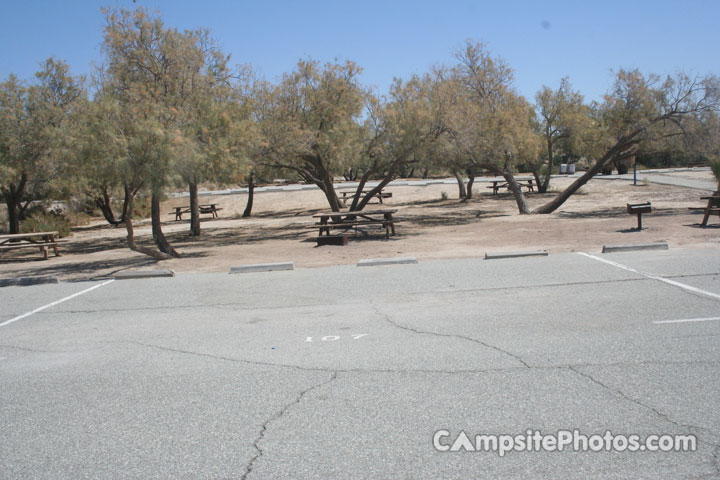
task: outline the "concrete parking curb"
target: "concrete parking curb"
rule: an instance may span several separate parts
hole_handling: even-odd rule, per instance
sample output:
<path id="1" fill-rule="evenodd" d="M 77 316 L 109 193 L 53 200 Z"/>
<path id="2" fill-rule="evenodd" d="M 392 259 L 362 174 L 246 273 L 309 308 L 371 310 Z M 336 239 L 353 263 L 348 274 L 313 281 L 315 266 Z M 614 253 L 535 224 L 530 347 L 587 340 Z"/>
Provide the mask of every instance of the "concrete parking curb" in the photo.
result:
<path id="1" fill-rule="evenodd" d="M 634 244 L 608 245 L 604 245 L 603 248 L 602 253 L 607 253 L 622 252 L 642 250 L 668 250 L 669 248 L 667 242 L 661 242 L 648 243 Z"/>
<path id="2" fill-rule="evenodd" d="M 536 256 L 548 256 L 548 252 L 545 250 L 539 250 L 537 251 L 509 252 L 489 253 L 485 253 L 485 259 L 495 259 L 514 258 Z"/>
<path id="3" fill-rule="evenodd" d="M 59 283 L 59 278 L 55 276 L 44 276 L 40 277 L 22 277 L 7 279 L 0 279 L 0 287 L 13 286 L 27 286 L 43 284 L 55 284 Z"/>
<path id="4" fill-rule="evenodd" d="M 358 261 L 357 265 L 358 267 L 365 266 L 379 266 L 383 265 L 404 264 L 417 264 L 418 262 L 415 257 L 399 257 L 395 258 L 389 258 L 367 259 L 362 259 Z"/>
<path id="5" fill-rule="evenodd" d="M 231 267 L 229 273 L 231 274 L 244 273 L 277 271 L 294 270 L 294 262 L 277 262 L 279 263 L 254 264 L 235 266 Z"/>
<path id="6" fill-rule="evenodd" d="M 112 277 L 117 280 L 138 279 L 149 278 L 172 277 L 176 276 L 174 270 L 147 270 L 143 271 L 131 271 L 121 272 Z"/>

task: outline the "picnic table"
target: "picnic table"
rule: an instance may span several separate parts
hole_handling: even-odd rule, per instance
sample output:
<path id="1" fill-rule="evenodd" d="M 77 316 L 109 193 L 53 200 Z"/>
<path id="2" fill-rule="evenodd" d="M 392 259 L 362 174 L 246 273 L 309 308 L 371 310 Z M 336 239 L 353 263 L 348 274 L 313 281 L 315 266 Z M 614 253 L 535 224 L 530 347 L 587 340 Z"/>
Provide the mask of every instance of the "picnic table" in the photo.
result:
<path id="1" fill-rule="evenodd" d="M 46 260 L 48 259 L 48 247 L 52 248 L 56 256 L 61 256 L 58 251 L 56 238 L 59 234 L 58 230 L 49 232 L 40 232 L 16 234 L 10 234 L 0 235 L 0 250 L 9 250 L 25 248 L 39 248 Z"/>
<path id="2" fill-rule="evenodd" d="M 386 239 L 391 235 L 395 235 L 395 229 L 394 225 L 396 221 L 393 218 L 393 214 L 397 212 L 397 209 L 377 209 L 375 210 L 344 212 L 325 212 L 312 215 L 319 221 L 310 227 L 313 228 L 319 228 L 319 237 L 324 233 L 329 237 L 331 229 L 342 229 L 346 230 L 352 228 L 365 225 L 381 225 L 385 230 Z"/>
<path id="3" fill-rule="evenodd" d="M 716 194 L 715 195 L 699 197 L 703 200 L 708 200 L 706 207 L 692 207 L 691 210 L 704 210 L 704 216 L 700 226 L 706 227 L 711 214 L 716 213 L 720 217 L 720 195 Z"/>
<path id="4" fill-rule="evenodd" d="M 490 182 L 493 184 L 485 188 L 493 189 L 493 194 L 497 194 L 499 189 L 504 188 L 510 190 L 509 184 L 503 180 L 494 180 Z M 533 192 L 535 186 L 532 179 L 527 180 L 518 180 L 517 182 L 521 189 L 526 187 L 528 192 Z"/>
<path id="5" fill-rule="evenodd" d="M 199 214 L 212 214 L 213 219 L 218 217 L 217 212 L 223 208 L 217 208 L 215 204 L 200 204 L 199 207 Z M 182 220 L 182 215 L 191 212 L 191 206 L 180 206 L 178 207 L 174 207 L 176 211 L 168 213 L 171 215 L 175 214 L 175 220 L 177 221 Z"/>
<path id="6" fill-rule="evenodd" d="M 392 192 L 385 192 L 383 188 L 380 191 L 373 195 L 373 197 L 378 199 L 380 204 L 383 204 L 383 199 L 392 198 Z M 341 191 L 342 198 L 340 200 L 344 206 L 348 198 L 353 199 L 357 194 L 356 190 L 348 190 L 344 191 Z M 364 190 L 360 193 L 363 195 L 369 194 L 372 190 Z"/>

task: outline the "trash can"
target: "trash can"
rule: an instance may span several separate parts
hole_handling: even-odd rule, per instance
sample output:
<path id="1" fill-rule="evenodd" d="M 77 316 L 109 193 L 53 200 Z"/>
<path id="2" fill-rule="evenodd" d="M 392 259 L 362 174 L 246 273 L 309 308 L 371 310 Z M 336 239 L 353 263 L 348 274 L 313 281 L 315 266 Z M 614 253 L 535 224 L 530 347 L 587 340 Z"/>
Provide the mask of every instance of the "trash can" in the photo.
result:
<path id="1" fill-rule="evenodd" d="M 567 167 L 567 172 L 569 175 L 575 173 L 575 164 L 568 164 Z"/>
<path id="2" fill-rule="evenodd" d="M 560 168 L 559 173 L 562 174 L 566 174 L 567 172 L 567 164 L 560 164 Z"/>

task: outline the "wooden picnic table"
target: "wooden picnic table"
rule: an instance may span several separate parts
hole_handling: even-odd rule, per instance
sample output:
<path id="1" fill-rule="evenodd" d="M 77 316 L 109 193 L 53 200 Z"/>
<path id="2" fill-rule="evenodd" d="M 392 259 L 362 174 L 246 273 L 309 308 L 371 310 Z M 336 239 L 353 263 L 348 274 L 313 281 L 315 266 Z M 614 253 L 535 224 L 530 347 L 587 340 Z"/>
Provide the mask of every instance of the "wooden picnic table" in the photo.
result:
<path id="1" fill-rule="evenodd" d="M 217 212 L 223 208 L 217 208 L 215 204 L 200 204 L 199 207 L 199 214 L 212 214 L 213 219 L 218 217 Z M 191 206 L 181 206 L 175 207 L 175 211 L 168 214 L 175 215 L 175 221 L 182 220 L 182 215 L 191 212 Z"/>
<path id="2" fill-rule="evenodd" d="M 319 229 L 319 236 L 322 236 L 324 231 L 328 237 L 331 229 L 347 229 L 364 225 L 381 225 L 385 230 L 387 239 L 391 234 L 395 236 L 395 229 L 394 225 L 396 221 L 393 218 L 393 214 L 397 212 L 397 209 L 377 209 L 373 210 L 368 210 L 348 212 L 325 212 L 312 215 L 320 221 L 311 226 Z"/>
<path id="3" fill-rule="evenodd" d="M 0 250 L 9 250 L 25 248 L 39 248 L 46 260 L 48 259 L 48 247 L 52 248 L 56 256 L 61 256 L 58 251 L 56 238 L 59 234 L 58 230 L 49 232 L 40 232 L 16 234 L 10 234 L 0 235 Z"/>
<path id="4" fill-rule="evenodd" d="M 344 206 L 348 197 L 352 199 L 356 196 L 357 192 L 356 190 L 347 190 L 338 192 L 343 196 L 340 200 Z M 382 189 L 373 196 L 373 197 L 378 199 L 380 204 L 383 204 L 383 199 L 392 198 L 392 192 L 386 192 Z M 369 194 L 372 190 L 364 190 L 360 193 L 363 195 Z"/>
<path id="5" fill-rule="evenodd" d="M 485 187 L 493 190 L 493 194 L 497 194 L 499 189 L 504 188 L 510 190 L 509 184 L 503 180 L 491 180 L 492 186 Z M 527 180 L 517 180 L 518 185 L 522 188 L 527 188 L 528 192 L 533 192 L 535 186 L 532 179 Z"/>
<path id="6" fill-rule="evenodd" d="M 704 210 L 704 216 L 700 226 L 706 227 L 711 214 L 716 213 L 720 216 L 720 195 L 710 195 L 712 196 L 707 196 L 699 197 L 703 200 L 708 200 L 707 206 L 703 207 L 696 208 L 696 210 Z"/>

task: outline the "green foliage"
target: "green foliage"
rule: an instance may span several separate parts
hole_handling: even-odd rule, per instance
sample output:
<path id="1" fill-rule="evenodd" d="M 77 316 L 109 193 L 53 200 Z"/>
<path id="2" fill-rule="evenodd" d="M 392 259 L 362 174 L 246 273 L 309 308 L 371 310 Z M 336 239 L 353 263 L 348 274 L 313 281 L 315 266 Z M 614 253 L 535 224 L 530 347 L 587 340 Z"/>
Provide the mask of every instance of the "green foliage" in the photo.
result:
<path id="1" fill-rule="evenodd" d="M 147 196 L 143 196 L 135 199 L 134 204 L 133 214 L 133 218 L 139 220 L 143 220 L 151 217 L 151 197 Z"/>
<path id="2" fill-rule="evenodd" d="M 515 92 L 512 86 L 512 71 L 503 60 L 492 57 L 484 45 L 468 41 L 463 49 L 456 54 L 457 65 L 450 69 L 439 73 L 442 79 L 444 123 L 451 143 L 457 151 L 454 157 L 477 169 L 489 170 L 496 175 L 504 171 L 511 172 L 515 164 L 535 159 L 538 154 L 539 142 L 533 134 L 533 110 L 526 100 Z"/>
<path id="3" fill-rule="evenodd" d="M 74 111 L 84 98 L 84 92 L 80 80 L 70 76 L 68 66 L 62 62 L 49 58 L 36 75 L 39 83 L 27 87 L 12 75 L 0 84 L 0 194 L 8 206 L 11 221 L 10 228 L 12 232 L 17 226 L 12 220 L 17 218 L 17 205 L 21 202 L 43 199 L 60 190 L 69 177 L 64 175 L 68 154 L 68 144 L 72 142 Z"/>
<path id="4" fill-rule="evenodd" d="M 720 193 L 720 159 L 715 159 L 710 162 L 711 169 L 718 183 L 718 190 Z"/>
<path id="5" fill-rule="evenodd" d="M 49 212 L 36 212 L 31 214 L 21 225 L 21 232 L 24 233 L 58 231 L 60 238 L 70 236 L 70 220 L 63 215 L 54 211 Z"/>

